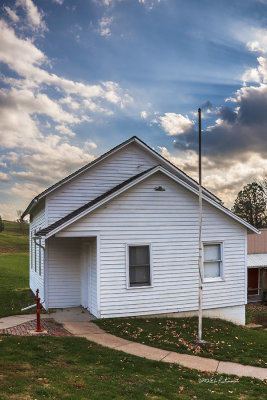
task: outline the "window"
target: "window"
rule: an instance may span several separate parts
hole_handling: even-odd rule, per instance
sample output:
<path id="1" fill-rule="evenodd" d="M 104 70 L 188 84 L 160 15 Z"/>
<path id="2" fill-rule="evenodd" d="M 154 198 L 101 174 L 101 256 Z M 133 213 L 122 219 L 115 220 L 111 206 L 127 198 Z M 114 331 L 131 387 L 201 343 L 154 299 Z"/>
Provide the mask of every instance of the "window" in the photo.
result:
<path id="1" fill-rule="evenodd" d="M 129 286 L 132 287 L 151 286 L 150 261 L 150 245 L 129 245 L 128 248 L 129 275 Z"/>
<path id="2" fill-rule="evenodd" d="M 204 245 L 204 257 L 203 261 L 204 267 L 204 280 L 213 280 L 217 278 L 222 278 L 222 244 L 220 243 L 213 243 L 209 244 L 207 243 L 205 244 Z"/>

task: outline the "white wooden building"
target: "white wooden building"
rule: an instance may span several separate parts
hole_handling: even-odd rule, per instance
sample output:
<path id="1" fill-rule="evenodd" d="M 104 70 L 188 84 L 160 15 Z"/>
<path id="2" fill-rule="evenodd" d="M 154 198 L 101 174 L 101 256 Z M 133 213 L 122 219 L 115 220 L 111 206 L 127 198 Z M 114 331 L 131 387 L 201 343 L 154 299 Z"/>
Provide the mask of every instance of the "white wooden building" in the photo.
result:
<path id="1" fill-rule="evenodd" d="M 133 137 L 43 192 L 34 198 L 25 211 L 23 217 L 30 213 L 30 287 L 34 292 L 38 287 L 45 308 L 62 308 L 82 305 L 98 318 L 167 314 L 180 316 L 196 314 L 198 306 L 198 231 L 199 212 L 198 201 L 198 184 L 192 179 L 136 137 Z M 222 318 L 243 324 L 245 320 L 245 305 L 247 301 L 247 232 L 259 233 L 256 229 L 226 209 L 215 195 L 203 188 L 203 233 L 204 255 L 203 270 L 204 274 L 203 297 L 204 315 Z"/>

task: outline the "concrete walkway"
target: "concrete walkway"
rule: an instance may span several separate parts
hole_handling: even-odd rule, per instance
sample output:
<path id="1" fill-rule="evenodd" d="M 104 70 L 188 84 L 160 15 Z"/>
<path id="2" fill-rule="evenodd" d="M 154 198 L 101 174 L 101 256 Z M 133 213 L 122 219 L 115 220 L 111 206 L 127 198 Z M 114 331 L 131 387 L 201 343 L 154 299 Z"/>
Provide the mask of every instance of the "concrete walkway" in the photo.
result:
<path id="1" fill-rule="evenodd" d="M 267 378 L 267 368 L 263 368 L 222 361 L 191 355 L 174 352 L 160 349 L 127 340 L 107 333 L 90 321 L 95 318 L 87 311 L 85 311 L 80 307 L 61 310 L 54 312 L 46 314 L 41 314 L 41 319 L 46 318 L 53 318 L 58 322 L 63 323 L 64 328 L 75 336 L 84 337 L 89 340 L 104 346 L 110 348 L 122 351 L 126 353 L 153 360 L 179 364 L 186 367 L 204 371 L 231 374 L 239 376 L 247 376 L 263 380 Z M 6 329 L 32 320 L 36 318 L 36 314 L 29 314 L 27 315 L 20 315 L 12 316 L 0 319 L 0 329 Z"/>
<path id="2" fill-rule="evenodd" d="M 81 307 L 73 307 L 69 308 L 61 309 L 56 309 L 44 314 L 41 314 L 41 320 L 47 318 L 52 318 L 56 321 L 60 323 L 69 322 L 67 321 L 76 322 L 81 322 L 90 321 L 96 318 L 86 310 Z M 36 319 L 36 313 L 31 313 L 33 314 L 17 315 L 0 318 L 0 329 L 7 329 L 30 321 Z"/>
<path id="3" fill-rule="evenodd" d="M 84 321 L 82 322 L 67 322 L 63 323 L 65 329 L 66 329 L 75 336 L 84 337 L 89 340 L 109 348 L 119 350 L 129 354 L 153 360 L 179 364 L 186 367 L 204 371 L 236 375 L 241 377 L 246 376 L 257 378 L 262 380 L 267 379 L 267 368 L 263 368 L 222 361 L 191 355 L 174 352 L 160 349 L 123 339 L 105 332 L 95 324 L 89 321 Z"/>
<path id="4" fill-rule="evenodd" d="M 36 314 L 29 314 L 25 315 L 20 315 L 10 316 L 2 318 L 0 318 L 0 329 L 7 329 L 30 321 L 36 319 Z M 41 319 L 44 318 L 52 318 L 50 314 L 41 314 Z"/>
<path id="5" fill-rule="evenodd" d="M 69 322 L 83 322 L 90 321 L 96 319 L 89 311 L 80 306 L 81 307 L 75 307 L 60 309 L 50 310 L 50 318 L 52 318 L 56 320 L 56 321 L 60 323 Z"/>

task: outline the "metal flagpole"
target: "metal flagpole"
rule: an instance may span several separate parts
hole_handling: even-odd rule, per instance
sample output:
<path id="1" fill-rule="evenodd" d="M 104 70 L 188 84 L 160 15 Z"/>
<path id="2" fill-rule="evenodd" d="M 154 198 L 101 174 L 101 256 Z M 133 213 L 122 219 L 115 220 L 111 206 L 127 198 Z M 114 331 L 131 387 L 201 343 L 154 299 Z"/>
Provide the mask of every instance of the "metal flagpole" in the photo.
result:
<path id="1" fill-rule="evenodd" d="M 198 165 L 199 187 L 199 253 L 198 262 L 199 278 L 199 282 L 198 305 L 198 340 L 202 340 L 202 296 L 203 298 L 202 291 L 202 235 L 202 180 L 201 149 L 201 107 L 198 110 Z"/>
<path id="2" fill-rule="evenodd" d="M 198 260 L 199 278 L 199 293 L 198 316 L 198 339 L 193 341 L 192 343 L 199 346 L 209 346 L 211 343 L 202 339 L 202 314 L 203 300 L 202 302 L 203 296 L 203 273 L 202 275 L 203 269 L 203 255 L 202 232 L 202 140 L 201 117 L 201 110 L 199 107 L 198 111 L 199 133 L 199 256 Z"/>
<path id="3" fill-rule="evenodd" d="M 202 301 L 203 297 L 202 276 L 202 251 L 203 253 L 202 244 L 202 158 L 201 125 L 201 110 L 199 107 L 198 111 L 199 127 L 199 303 L 198 326 L 198 340 L 202 342 Z"/>

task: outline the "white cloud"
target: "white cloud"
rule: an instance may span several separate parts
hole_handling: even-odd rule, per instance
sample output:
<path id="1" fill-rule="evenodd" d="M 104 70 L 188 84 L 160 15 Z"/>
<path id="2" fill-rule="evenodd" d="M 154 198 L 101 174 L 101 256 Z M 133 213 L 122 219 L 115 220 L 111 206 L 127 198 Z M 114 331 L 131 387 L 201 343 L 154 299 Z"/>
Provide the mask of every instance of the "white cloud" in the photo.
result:
<path id="1" fill-rule="evenodd" d="M 71 129 L 64 125 L 57 125 L 55 128 L 57 131 L 64 135 L 73 136 L 75 136 L 75 134 Z"/>
<path id="2" fill-rule="evenodd" d="M 232 165 L 223 167 L 218 159 L 218 165 L 207 157 L 203 157 L 203 185 L 209 190 L 220 198 L 224 202 L 227 207 L 231 208 L 239 190 L 241 190 L 244 185 L 255 180 L 258 180 L 262 177 L 266 176 L 267 166 L 267 160 L 257 154 L 252 154 L 248 159 L 241 161 L 235 161 Z M 198 155 L 194 150 L 189 150 L 185 152 L 181 152 L 177 155 L 173 155 L 166 147 L 159 147 L 160 154 L 197 181 L 198 181 Z"/>
<path id="3" fill-rule="evenodd" d="M 166 147 L 158 146 L 161 155 L 179 168 L 183 170 L 183 171 L 190 170 L 190 172 L 192 177 L 192 172 L 197 170 L 198 162 L 198 157 L 196 153 L 194 151 L 190 150 L 186 152 L 180 152 L 179 155 L 180 156 L 176 156 L 172 155 Z"/>
<path id="4" fill-rule="evenodd" d="M 114 113 L 115 108 L 122 108 L 128 103 L 132 101 L 131 97 L 121 89 L 117 83 L 109 81 L 91 85 L 85 82 L 75 81 L 59 76 L 48 70 L 51 66 L 50 61 L 42 51 L 38 49 L 32 40 L 19 37 L 11 27 L 4 21 L 0 19 L 0 60 L 19 76 L 15 78 L 4 76 L 5 89 L 0 89 L 0 140 L 2 148 L 7 154 L 0 156 L 0 166 L 10 168 L 9 178 L 5 172 L 1 172 L 0 178 L 7 186 L 8 179 L 13 180 L 11 188 L 4 189 L 6 194 L 17 200 L 23 196 L 28 200 L 48 186 L 61 179 L 68 174 L 95 159 L 93 152 L 98 146 L 88 137 L 86 142 L 79 145 L 70 143 L 75 133 L 75 126 L 80 123 L 91 122 L 93 114 L 100 113 L 107 115 Z M 32 2 L 21 1 L 18 6 L 23 4 L 29 8 L 27 12 L 31 17 L 31 23 L 39 26 L 41 19 L 35 14 L 29 12 Z M 56 93 L 56 98 L 52 98 L 50 88 Z M 19 207 L 14 206 L 14 210 Z"/>
<path id="5" fill-rule="evenodd" d="M 267 166 L 266 131 L 267 115 L 267 57 L 257 57 L 258 67 L 245 71 L 243 79 L 247 82 L 253 81 L 259 84 L 244 86 L 237 90 L 234 96 L 225 101 L 234 103 L 230 106 L 225 105 L 212 110 L 209 115 L 218 117 L 213 125 L 206 129 L 205 142 L 203 150 L 203 183 L 205 187 L 214 193 L 225 202 L 226 206 L 231 207 L 240 189 L 248 183 L 266 176 Z M 172 141 L 176 150 L 176 155 L 171 154 L 166 148 L 160 148 L 161 154 L 179 167 L 195 179 L 198 180 L 197 155 L 197 142 L 192 134 L 193 125 L 187 116 L 177 119 L 177 114 L 169 113 L 160 118 L 161 124 L 169 136 L 178 135 L 177 140 Z M 251 51 L 258 51 L 265 52 L 267 48 L 263 41 L 256 43 L 250 43 L 249 47 Z"/>
<path id="6" fill-rule="evenodd" d="M 258 52 L 264 54 L 267 52 L 267 29 L 257 28 L 253 28 L 249 30 L 249 35 L 254 38 L 253 39 L 252 41 L 248 41 L 246 44 L 249 50 L 253 52 Z"/>
<path id="7" fill-rule="evenodd" d="M 242 77 L 242 79 L 245 85 L 248 82 L 253 82 L 260 83 L 261 79 L 260 72 L 259 74 L 258 68 L 251 68 L 247 70 L 246 70 Z"/>
<path id="8" fill-rule="evenodd" d="M 242 77 L 245 85 L 248 82 L 267 83 L 267 58 L 263 56 L 267 54 L 267 29 L 254 29 L 253 34 L 256 40 L 247 42 L 246 44 L 249 50 L 253 52 L 257 52 L 263 55 L 257 58 L 258 66 L 254 68 L 250 68 L 246 70 Z"/>
<path id="9" fill-rule="evenodd" d="M 87 99 L 93 98 L 106 101 L 113 104 L 117 104 L 122 107 L 132 100 L 128 95 L 124 93 L 116 82 L 107 81 L 97 85 L 91 85 L 80 82 L 73 81 L 50 73 L 41 67 L 44 63 L 48 65 L 49 61 L 43 52 L 38 49 L 29 39 L 22 39 L 17 37 L 13 29 L 9 27 L 3 20 L 0 20 L 0 34 L 1 38 L 0 47 L 0 60 L 25 79 L 24 81 L 18 81 L 17 84 L 22 86 L 25 82 L 26 87 L 34 87 L 44 84 L 54 86 L 63 91 L 68 95 L 75 95 Z M 16 80 L 8 80 L 14 84 Z"/>
<path id="10" fill-rule="evenodd" d="M 101 36 L 108 37 L 111 35 L 111 31 L 110 29 L 113 19 L 113 17 L 104 17 L 106 16 L 102 17 L 100 21 L 99 22 L 99 32 Z"/>
<path id="11" fill-rule="evenodd" d="M 154 8 L 155 4 L 159 4 L 161 0 L 138 0 L 139 3 L 142 4 L 150 11 Z"/>
<path id="12" fill-rule="evenodd" d="M 97 148 L 97 144 L 95 142 L 91 141 L 87 141 L 84 143 L 85 147 L 95 149 Z"/>
<path id="13" fill-rule="evenodd" d="M 267 83 L 267 58 L 263 57 L 259 57 L 257 58 L 258 64 L 259 64 L 257 68 L 253 68 L 246 70 L 242 77 L 243 80 L 246 85 L 247 82 L 266 83 Z"/>
<path id="14" fill-rule="evenodd" d="M 47 30 L 47 28 L 44 21 L 43 20 L 43 12 L 39 11 L 35 4 L 34 4 L 32 0 L 17 0 L 15 4 L 17 8 L 18 7 L 21 7 L 25 10 L 27 19 L 29 26 L 34 30 L 38 30 L 42 31 Z"/>
<path id="15" fill-rule="evenodd" d="M 250 51 L 255 52 L 259 52 L 264 54 L 266 51 L 266 49 L 260 46 L 262 45 L 256 40 L 257 41 L 249 42 L 248 41 L 247 46 Z"/>
<path id="16" fill-rule="evenodd" d="M 0 181 L 4 182 L 8 182 L 10 180 L 8 174 L 7 174 L 4 172 L 0 171 Z"/>
<path id="17" fill-rule="evenodd" d="M 110 115 L 114 114 L 114 112 L 106 108 L 104 108 L 99 105 L 95 102 L 94 102 L 90 99 L 85 99 L 87 100 L 83 100 L 83 104 L 85 108 L 95 113 L 104 113 L 108 115 Z"/>
<path id="18" fill-rule="evenodd" d="M 59 5 L 63 5 L 64 0 L 53 0 L 53 2 L 59 4 Z"/>
<path id="19" fill-rule="evenodd" d="M 145 111 L 141 111 L 140 115 L 142 119 L 146 119 L 148 115 L 148 113 L 144 110 Z"/>
<path id="20" fill-rule="evenodd" d="M 194 121 L 190 120 L 188 116 L 183 116 L 182 114 L 170 113 L 165 113 L 164 116 L 159 117 L 160 123 L 162 128 L 166 131 L 169 136 L 173 136 L 182 134 L 193 130 L 194 128 Z"/>
<path id="21" fill-rule="evenodd" d="M 92 0 L 98 5 L 103 6 L 107 6 L 107 7 L 111 5 L 113 5 L 113 4 L 115 0 Z"/>
<path id="22" fill-rule="evenodd" d="M 67 96 L 67 97 L 60 99 L 60 103 L 63 104 L 65 104 L 70 108 L 74 110 L 78 110 L 80 106 L 78 102 L 74 100 L 73 100 L 71 96 Z"/>
<path id="23" fill-rule="evenodd" d="M 15 11 L 10 8 L 11 7 L 5 6 L 4 7 L 4 8 L 11 20 L 15 23 L 17 23 L 19 20 L 19 18 Z"/>

